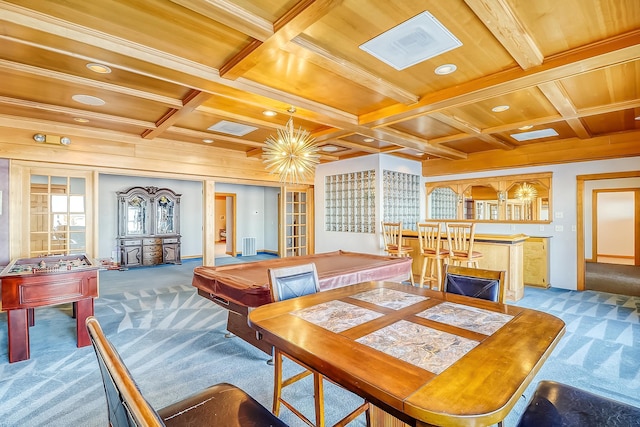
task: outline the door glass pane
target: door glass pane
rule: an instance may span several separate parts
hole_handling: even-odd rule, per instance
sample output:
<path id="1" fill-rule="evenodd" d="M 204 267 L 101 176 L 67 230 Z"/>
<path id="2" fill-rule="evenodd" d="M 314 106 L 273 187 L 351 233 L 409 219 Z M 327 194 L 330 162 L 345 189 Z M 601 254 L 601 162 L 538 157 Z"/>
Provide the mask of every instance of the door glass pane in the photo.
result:
<path id="1" fill-rule="evenodd" d="M 53 187 L 65 188 L 66 190 L 68 180 L 67 177 L 63 177 L 51 176 L 50 181 Z"/>
<path id="2" fill-rule="evenodd" d="M 70 205 L 69 210 L 70 212 L 79 213 L 85 212 L 85 208 L 84 201 L 85 200 L 84 196 L 70 196 Z"/>
<path id="3" fill-rule="evenodd" d="M 70 193 L 75 194 L 85 194 L 85 179 L 83 178 L 70 178 Z"/>
<path id="4" fill-rule="evenodd" d="M 52 195 L 51 200 L 51 211 L 54 212 L 66 212 L 68 211 L 67 202 L 67 196 Z"/>

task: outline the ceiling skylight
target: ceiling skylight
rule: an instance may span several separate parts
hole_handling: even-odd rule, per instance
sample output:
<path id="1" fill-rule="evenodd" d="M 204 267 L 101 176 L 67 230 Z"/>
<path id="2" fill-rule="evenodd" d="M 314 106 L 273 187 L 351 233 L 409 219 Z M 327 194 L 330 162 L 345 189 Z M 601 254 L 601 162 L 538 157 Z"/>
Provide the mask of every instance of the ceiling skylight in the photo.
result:
<path id="1" fill-rule="evenodd" d="M 553 136 L 557 136 L 559 135 L 554 129 L 548 128 L 547 129 L 535 130 L 536 131 L 518 133 L 516 134 L 511 134 L 510 136 L 518 141 L 526 141 L 535 139 L 539 139 Z"/>
<path id="2" fill-rule="evenodd" d="M 243 136 L 259 128 L 255 127 L 238 123 L 223 120 L 209 127 L 208 130 L 232 135 L 237 136 Z"/>
<path id="3" fill-rule="evenodd" d="M 430 13 L 426 11 L 381 34 L 361 45 L 360 49 L 364 50 L 397 70 L 401 70 L 456 48 L 463 44 Z"/>

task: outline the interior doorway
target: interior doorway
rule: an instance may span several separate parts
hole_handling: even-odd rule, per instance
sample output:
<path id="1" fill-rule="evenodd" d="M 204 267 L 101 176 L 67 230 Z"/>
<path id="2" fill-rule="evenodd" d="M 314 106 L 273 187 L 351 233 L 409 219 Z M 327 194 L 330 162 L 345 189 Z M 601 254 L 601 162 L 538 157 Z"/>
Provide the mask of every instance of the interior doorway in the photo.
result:
<path id="1" fill-rule="evenodd" d="M 586 175 L 577 176 L 577 290 L 589 289 L 628 295 L 640 295 L 640 218 L 638 214 L 640 210 L 640 171 Z M 617 243 L 616 236 L 626 232 L 625 238 Z M 620 201 L 622 205 L 617 208 L 612 206 Z M 633 193 L 632 203 L 630 197 L 628 192 Z"/>
<path id="2" fill-rule="evenodd" d="M 615 188 L 613 189 L 599 189 L 593 191 L 593 206 L 592 237 L 593 241 L 591 261 L 599 263 L 630 265 L 636 265 L 635 243 L 635 225 L 638 221 L 636 205 L 636 192 L 640 193 L 640 190 Z"/>
<path id="3" fill-rule="evenodd" d="M 215 232 L 215 257 L 230 256 L 237 257 L 236 240 L 236 193 L 215 193 L 215 218 L 214 222 Z"/>

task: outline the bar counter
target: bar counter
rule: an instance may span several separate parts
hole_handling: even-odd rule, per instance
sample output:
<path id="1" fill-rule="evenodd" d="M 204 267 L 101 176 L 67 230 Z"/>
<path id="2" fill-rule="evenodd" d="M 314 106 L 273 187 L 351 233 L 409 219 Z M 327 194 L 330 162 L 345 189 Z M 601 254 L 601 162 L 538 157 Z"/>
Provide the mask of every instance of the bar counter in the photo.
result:
<path id="1" fill-rule="evenodd" d="M 494 270 L 505 270 L 506 300 L 514 302 L 520 300 L 524 294 L 524 243 L 530 236 L 523 234 L 504 235 L 498 234 L 475 234 L 473 250 L 483 254 L 483 258 L 479 260 L 479 268 Z M 412 257 L 414 261 L 412 268 L 415 277 L 419 278 L 423 259 L 420 253 L 418 235 L 416 231 L 404 230 L 403 237 L 407 245 L 413 247 Z M 443 247 L 447 247 L 446 233 L 442 235 L 442 241 Z"/>

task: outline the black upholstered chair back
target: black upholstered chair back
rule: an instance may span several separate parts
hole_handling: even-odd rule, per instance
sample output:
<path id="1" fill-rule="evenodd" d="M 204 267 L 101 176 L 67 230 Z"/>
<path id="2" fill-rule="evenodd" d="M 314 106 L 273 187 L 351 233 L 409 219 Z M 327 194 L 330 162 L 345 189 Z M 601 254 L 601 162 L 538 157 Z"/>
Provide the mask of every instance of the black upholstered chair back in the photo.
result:
<path id="1" fill-rule="evenodd" d="M 317 271 L 314 263 L 299 265 L 289 267 L 273 268 L 268 269 L 269 278 L 272 298 L 273 301 L 279 301 L 301 296 L 315 293 L 320 291 Z"/>
<path id="2" fill-rule="evenodd" d="M 499 271 L 479 269 L 451 265 L 447 265 L 446 270 L 443 291 L 447 292 L 497 302 L 504 303 L 504 271 Z"/>
<path id="3" fill-rule="evenodd" d="M 142 395 L 130 373 L 117 352 L 106 338 L 97 320 L 93 317 L 89 317 L 86 322 L 87 329 L 97 357 L 103 381 L 107 402 L 108 417 L 111 427 L 160 426 L 165 425 L 158 414 Z"/>

